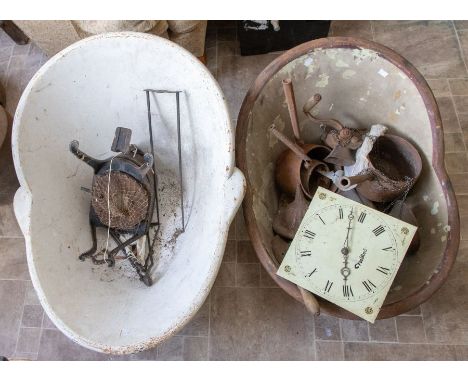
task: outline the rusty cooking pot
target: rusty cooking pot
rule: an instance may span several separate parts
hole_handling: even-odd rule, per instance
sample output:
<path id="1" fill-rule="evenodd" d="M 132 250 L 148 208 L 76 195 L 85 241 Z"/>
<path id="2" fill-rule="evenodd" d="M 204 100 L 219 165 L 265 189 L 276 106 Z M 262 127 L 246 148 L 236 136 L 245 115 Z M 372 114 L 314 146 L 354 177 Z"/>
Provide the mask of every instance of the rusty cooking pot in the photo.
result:
<path id="1" fill-rule="evenodd" d="M 311 166 L 305 169 L 305 164 L 303 160 L 298 157 L 292 150 L 286 149 L 280 154 L 276 162 L 275 171 L 275 179 L 277 184 L 281 190 L 291 196 L 295 196 L 296 187 L 299 183 L 306 197 L 311 199 L 318 186 L 328 188 L 331 183 L 330 179 L 318 174 L 317 170 L 328 172 L 329 168 L 322 160 L 330 153 L 330 149 L 325 146 L 314 144 L 303 144 L 302 147 L 307 155 L 312 159 L 310 162 Z"/>
<path id="2" fill-rule="evenodd" d="M 421 174 L 422 166 L 422 161 L 418 151 L 414 146 L 405 139 L 395 135 L 386 134 L 380 137 L 376 140 L 371 151 L 368 156 L 369 164 L 368 172 L 375 176 L 372 178 L 357 185 L 357 192 L 369 200 L 376 202 L 389 202 L 394 200 L 409 190 L 416 182 Z"/>

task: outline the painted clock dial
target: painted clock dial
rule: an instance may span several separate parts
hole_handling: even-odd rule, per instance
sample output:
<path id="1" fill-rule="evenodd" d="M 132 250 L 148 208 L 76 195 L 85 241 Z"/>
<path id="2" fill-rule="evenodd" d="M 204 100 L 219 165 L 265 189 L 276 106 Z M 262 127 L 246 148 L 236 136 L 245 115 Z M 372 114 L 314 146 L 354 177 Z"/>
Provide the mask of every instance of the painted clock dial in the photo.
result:
<path id="1" fill-rule="evenodd" d="M 391 276 L 396 270 L 398 263 L 396 244 L 392 231 L 385 222 L 367 209 L 342 203 L 322 208 L 314 213 L 304 225 L 308 227 L 314 227 L 314 231 L 303 229 L 298 238 L 296 249 L 297 262 L 304 277 L 309 279 L 309 285 L 314 293 L 325 293 L 335 299 L 351 301 L 362 300 L 370 297 L 389 283 Z M 336 235 L 329 235 L 330 228 L 334 231 Z"/>
<path id="2" fill-rule="evenodd" d="M 414 234 L 417 228 L 400 220 L 336 194 L 320 187 L 312 200 L 308 210 L 278 270 L 277 274 L 323 298 L 332 302 L 371 322 L 374 321 L 393 281 Z"/>

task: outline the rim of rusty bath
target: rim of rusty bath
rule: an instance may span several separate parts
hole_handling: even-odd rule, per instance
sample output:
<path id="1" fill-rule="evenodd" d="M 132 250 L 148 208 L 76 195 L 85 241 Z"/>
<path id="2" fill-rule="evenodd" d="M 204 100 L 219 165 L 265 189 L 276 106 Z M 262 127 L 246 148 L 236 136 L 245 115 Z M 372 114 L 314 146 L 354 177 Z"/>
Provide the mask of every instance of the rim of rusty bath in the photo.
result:
<path id="1" fill-rule="evenodd" d="M 379 56 L 395 65 L 408 76 L 418 90 L 426 107 L 431 126 L 433 145 L 432 165 L 444 192 L 444 196 L 447 204 L 448 224 L 451 228 L 447 237 L 447 244 L 440 262 L 430 278 L 418 289 L 403 299 L 383 306 L 377 318 L 382 319 L 399 315 L 415 308 L 431 297 L 445 282 L 454 263 L 458 250 L 460 238 L 460 224 L 458 208 L 454 191 L 445 168 L 444 159 L 444 148 L 442 122 L 439 110 L 435 98 L 426 81 L 416 68 L 407 60 L 391 49 L 382 45 L 371 41 L 349 37 L 331 37 L 315 40 L 302 44 L 284 53 L 269 64 L 258 76 L 244 98 L 238 117 L 236 133 L 236 160 L 239 167 L 245 175 L 247 183 L 246 195 L 243 202 L 243 209 L 247 230 L 258 258 L 268 273 L 281 288 L 298 301 L 303 302 L 301 295 L 296 285 L 276 275 L 277 266 L 266 250 L 262 242 L 253 212 L 253 196 L 246 164 L 246 141 L 249 115 L 256 100 L 265 86 L 272 77 L 287 64 L 312 50 L 320 48 L 338 48 L 369 49 L 375 51 Z M 321 311 L 327 314 L 343 318 L 354 319 L 360 319 L 351 313 L 325 300 L 320 299 Z"/>

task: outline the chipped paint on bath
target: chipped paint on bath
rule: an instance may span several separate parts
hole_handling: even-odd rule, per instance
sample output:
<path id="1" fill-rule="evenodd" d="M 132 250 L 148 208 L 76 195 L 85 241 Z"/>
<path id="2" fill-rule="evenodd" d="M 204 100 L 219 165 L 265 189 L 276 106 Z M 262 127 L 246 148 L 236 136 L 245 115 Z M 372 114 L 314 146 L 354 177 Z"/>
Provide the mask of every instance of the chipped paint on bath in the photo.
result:
<path id="1" fill-rule="evenodd" d="M 315 86 L 321 88 L 327 87 L 329 79 L 329 75 L 323 73 L 319 75 L 319 81 L 316 82 Z"/>
<path id="2" fill-rule="evenodd" d="M 345 79 L 349 79 L 355 75 L 356 73 L 356 71 L 349 69 L 348 69 L 343 72 L 342 77 Z"/>

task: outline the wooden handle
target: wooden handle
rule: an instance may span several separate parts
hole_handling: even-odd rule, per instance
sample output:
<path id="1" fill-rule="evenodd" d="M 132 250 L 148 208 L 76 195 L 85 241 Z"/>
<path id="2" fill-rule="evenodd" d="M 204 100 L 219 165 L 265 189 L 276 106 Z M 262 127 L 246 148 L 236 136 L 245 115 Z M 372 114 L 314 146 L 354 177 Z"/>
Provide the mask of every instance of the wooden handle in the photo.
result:
<path id="1" fill-rule="evenodd" d="M 286 101 L 290 117 L 293 133 L 296 141 L 301 141 L 296 106 L 294 92 L 292 83 L 291 79 L 284 79 L 282 82 L 283 86 L 284 94 L 285 92 Z"/>
<path id="2" fill-rule="evenodd" d="M 316 316 L 320 315 L 320 307 L 318 302 L 314 295 L 310 292 L 298 286 L 299 290 L 301 293 L 304 303 L 306 307 L 309 312 Z"/>

